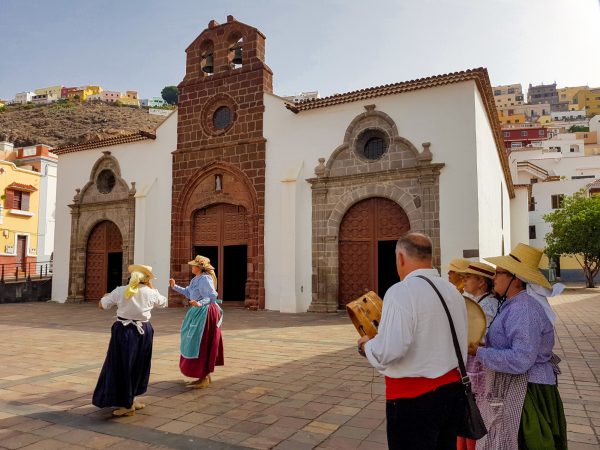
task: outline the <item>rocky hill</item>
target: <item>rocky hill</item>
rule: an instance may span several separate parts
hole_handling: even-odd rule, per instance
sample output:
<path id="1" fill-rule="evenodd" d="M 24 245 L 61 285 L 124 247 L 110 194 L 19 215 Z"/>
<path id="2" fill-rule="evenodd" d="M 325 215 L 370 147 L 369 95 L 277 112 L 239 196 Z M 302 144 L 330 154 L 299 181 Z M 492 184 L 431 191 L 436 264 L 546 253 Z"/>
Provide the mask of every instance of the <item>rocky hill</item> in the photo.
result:
<path id="1" fill-rule="evenodd" d="M 30 105 L 8 106 L 0 109 L 0 141 L 8 141 L 14 143 L 16 147 L 38 144 L 45 144 L 55 147 L 92 141 L 141 131 L 153 131 L 158 125 L 164 121 L 165 117 L 149 114 L 147 109 L 112 105 L 100 102 L 87 102 L 85 103 L 56 103 L 48 105 Z"/>

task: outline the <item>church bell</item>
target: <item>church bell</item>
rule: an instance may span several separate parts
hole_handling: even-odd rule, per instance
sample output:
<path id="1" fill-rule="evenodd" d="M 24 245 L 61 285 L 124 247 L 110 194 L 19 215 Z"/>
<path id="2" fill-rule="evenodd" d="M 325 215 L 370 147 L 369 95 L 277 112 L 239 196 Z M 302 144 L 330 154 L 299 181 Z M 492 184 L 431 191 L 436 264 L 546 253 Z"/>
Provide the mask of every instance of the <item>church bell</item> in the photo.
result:
<path id="1" fill-rule="evenodd" d="M 205 59 L 205 64 L 202 68 L 202 71 L 206 73 L 213 73 L 214 69 L 213 64 L 213 55 L 211 54 L 207 54 L 204 59 Z"/>
<path id="2" fill-rule="evenodd" d="M 234 48 L 234 57 L 232 61 L 233 63 L 237 65 L 241 65 L 242 63 L 242 47 L 238 47 L 240 46 Z"/>

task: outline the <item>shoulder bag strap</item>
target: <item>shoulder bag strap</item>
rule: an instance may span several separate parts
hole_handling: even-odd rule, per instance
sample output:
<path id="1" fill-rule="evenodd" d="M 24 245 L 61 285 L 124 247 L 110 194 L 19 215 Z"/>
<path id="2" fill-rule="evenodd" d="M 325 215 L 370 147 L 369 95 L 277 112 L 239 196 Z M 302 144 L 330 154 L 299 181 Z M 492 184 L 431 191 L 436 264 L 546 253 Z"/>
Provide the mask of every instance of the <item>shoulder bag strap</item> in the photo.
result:
<path id="1" fill-rule="evenodd" d="M 434 290 L 438 296 L 446 313 L 449 323 L 453 342 L 458 362 L 462 382 L 465 387 L 470 390 L 471 386 L 470 380 L 467 374 L 459 344 L 452 318 L 446 303 L 443 298 L 441 294 L 437 288 L 430 279 L 426 277 L 421 275 L 417 275 L 417 277 L 422 279 L 429 283 Z"/>

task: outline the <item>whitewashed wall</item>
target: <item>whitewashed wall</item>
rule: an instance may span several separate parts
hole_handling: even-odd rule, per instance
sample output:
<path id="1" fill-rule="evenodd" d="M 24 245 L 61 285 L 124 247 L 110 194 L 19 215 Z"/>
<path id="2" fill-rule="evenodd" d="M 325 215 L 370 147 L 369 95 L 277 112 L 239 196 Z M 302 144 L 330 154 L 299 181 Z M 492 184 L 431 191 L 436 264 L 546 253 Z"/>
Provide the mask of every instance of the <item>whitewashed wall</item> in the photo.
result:
<path id="1" fill-rule="evenodd" d="M 476 125 L 477 183 L 478 233 L 479 258 L 501 255 L 510 251 L 511 243 L 510 199 L 506 181 L 492 131 L 481 96 L 475 89 L 475 121 Z M 465 176 L 472 176 L 466 172 Z M 468 203 L 463 207 L 470 207 Z"/>
<path id="2" fill-rule="evenodd" d="M 69 204 L 71 204 L 76 188 L 82 188 L 89 180 L 91 170 L 96 161 L 102 156 L 102 151 L 110 151 L 120 164 L 122 178 L 129 184 L 136 181 L 136 210 L 134 262 L 152 266 L 157 279 L 155 285 L 163 295 L 167 293 L 170 261 L 172 161 L 171 152 L 176 149 L 177 112 L 173 112 L 157 130 L 157 139 L 147 140 L 71 153 L 59 156 L 58 165 L 58 180 L 56 206 L 55 255 L 52 300 L 64 303 L 68 295 L 69 258 L 71 229 L 71 218 Z"/>
<path id="3" fill-rule="evenodd" d="M 314 169 L 320 157 L 329 158 L 331 154 L 343 141 L 345 131 L 354 118 L 365 111 L 364 105 L 376 104 L 376 110 L 386 113 L 394 120 L 400 135 L 410 141 L 421 151 L 421 143 L 430 142 L 434 163 L 444 163 L 440 178 L 440 218 L 441 258 L 443 270 L 451 259 L 462 254 L 463 249 L 476 249 L 480 247 L 479 201 L 480 195 L 491 202 L 486 207 L 499 212 L 501 167 L 494 168 L 498 160 L 495 146 L 490 144 L 491 134 L 488 121 L 480 118 L 482 105 L 476 103 L 476 87 L 474 82 L 467 82 L 305 111 L 295 114 L 285 109 L 283 100 L 273 95 L 265 95 L 264 133 L 267 140 L 266 160 L 265 239 L 265 270 L 266 308 L 288 312 L 306 311 L 311 301 L 311 273 L 312 269 L 311 238 L 312 206 L 310 185 L 304 180 L 314 177 Z M 499 217 L 486 222 L 486 233 L 496 236 L 490 248 L 496 249 L 501 230 Z M 477 168 L 480 163 L 485 174 L 495 176 L 494 186 L 478 185 Z M 505 198 L 505 229 L 509 235 L 510 215 L 507 194 Z M 478 141 L 482 148 L 477 152 Z"/>

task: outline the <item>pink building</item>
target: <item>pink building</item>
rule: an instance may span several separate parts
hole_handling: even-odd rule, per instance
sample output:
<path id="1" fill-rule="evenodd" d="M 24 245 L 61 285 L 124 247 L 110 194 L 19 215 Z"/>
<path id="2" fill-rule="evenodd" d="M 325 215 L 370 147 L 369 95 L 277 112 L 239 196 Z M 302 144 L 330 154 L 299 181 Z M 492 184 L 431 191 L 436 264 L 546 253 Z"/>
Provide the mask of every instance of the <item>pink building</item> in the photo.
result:
<path id="1" fill-rule="evenodd" d="M 118 101 L 120 98 L 120 92 L 116 91 L 109 91 L 105 90 L 100 93 L 100 100 L 111 103 Z"/>

